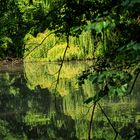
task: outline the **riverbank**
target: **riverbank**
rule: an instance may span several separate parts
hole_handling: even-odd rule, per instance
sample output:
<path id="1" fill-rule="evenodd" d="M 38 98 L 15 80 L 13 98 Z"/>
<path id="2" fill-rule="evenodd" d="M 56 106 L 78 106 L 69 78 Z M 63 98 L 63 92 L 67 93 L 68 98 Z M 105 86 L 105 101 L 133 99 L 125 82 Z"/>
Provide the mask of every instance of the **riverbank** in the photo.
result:
<path id="1" fill-rule="evenodd" d="M 18 64 L 23 63 L 23 59 L 21 58 L 17 58 L 7 57 L 4 59 L 0 60 L 0 65 L 4 65 L 13 64 Z"/>
<path id="2" fill-rule="evenodd" d="M 22 63 L 23 65 L 23 59 L 19 58 L 6 58 L 2 60 L 0 60 L 0 72 L 13 71 L 19 71 L 23 68 Z"/>

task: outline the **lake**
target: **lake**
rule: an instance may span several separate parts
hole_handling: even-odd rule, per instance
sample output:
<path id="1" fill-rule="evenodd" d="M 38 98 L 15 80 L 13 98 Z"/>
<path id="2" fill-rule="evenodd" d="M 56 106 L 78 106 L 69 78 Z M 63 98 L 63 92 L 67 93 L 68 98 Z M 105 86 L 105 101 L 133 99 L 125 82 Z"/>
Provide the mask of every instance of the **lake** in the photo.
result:
<path id="1" fill-rule="evenodd" d="M 59 83 L 56 90 L 55 89 L 57 81 L 58 71 L 60 66 L 58 63 L 32 62 L 19 65 L 5 65 L 0 67 L 0 140 L 88 140 L 88 134 L 90 121 L 92 113 L 92 104 L 87 105 L 83 103 L 88 97 L 92 97 L 95 93 L 93 85 L 87 80 L 84 85 L 80 86 L 78 85 L 77 80 L 78 76 L 82 70 L 86 70 L 91 64 L 91 62 L 87 63 L 83 62 L 70 62 L 64 63 L 61 71 Z M 130 140 L 128 139 L 136 140 L 140 139 L 140 132 L 139 134 L 140 126 L 140 76 L 135 85 L 132 95 L 127 96 L 123 97 L 111 97 L 105 98 L 100 101 L 102 108 L 113 125 L 119 133 L 117 140 Z M 100 106 L 96 106 L 92 125 L 91 140 L 113 140 L 116 134 L 105 116 L 99 107 Z"/>

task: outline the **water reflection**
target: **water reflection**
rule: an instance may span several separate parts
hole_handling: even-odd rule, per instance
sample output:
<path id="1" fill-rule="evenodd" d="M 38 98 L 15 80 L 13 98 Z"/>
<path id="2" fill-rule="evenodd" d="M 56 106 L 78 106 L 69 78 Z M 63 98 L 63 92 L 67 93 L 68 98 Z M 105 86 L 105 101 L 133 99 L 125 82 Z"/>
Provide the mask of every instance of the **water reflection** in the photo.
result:
<path id="1" fill-rule="evenodd" d="M 56 96 L 53 92 L 53 88 L 57 77 L 56 73 L 59 67 L 59 64 L 33 63 L 25 63 L 24 66 L 24 70 L 13 71 L 3 72 L 0 75 L 0 139 L 3 140 L 70 140 L 87 140 L 88 136 L 88 130 L 91 113 L 91 109 L 88 114 L 89 107 L 84 105 L 83 106 L 83 101 L 88 97 L 92 96 L 95 93 L 93 87 L 89 81 L 86 81 L 84 86 L 80 87 L 78 85 L 76 79 L 81 70 L 87 69 L 87 65 L 82 63 L 66 63 L 63 68 L 60 79 L 60 83 L 58 87 Z M 139 91 L 139 81 L 138 81 L 135 88 L 132 96 L 123 98 L 115 98 L 105 99 L 100 102 L 102 106 L 116 128 L 120 133 L 118 140 L 127 139 L 131 136 L 135 139 L 137 138 L 132 136 L 137 132 L 140 125 L 140 107 L 139 98 L 140 100 Z M 94 140 L 102 139 L 107 140 L 112 140 L 115 134 L 113 130 L 106 119 L 103 115 L 97 106 L 94 118 L 93 130 L 92 133 Z M 55 104 L 55 95 L 57 100 L 57 104 Z M 138 132 L 137 136 L 140 134 Z"/>

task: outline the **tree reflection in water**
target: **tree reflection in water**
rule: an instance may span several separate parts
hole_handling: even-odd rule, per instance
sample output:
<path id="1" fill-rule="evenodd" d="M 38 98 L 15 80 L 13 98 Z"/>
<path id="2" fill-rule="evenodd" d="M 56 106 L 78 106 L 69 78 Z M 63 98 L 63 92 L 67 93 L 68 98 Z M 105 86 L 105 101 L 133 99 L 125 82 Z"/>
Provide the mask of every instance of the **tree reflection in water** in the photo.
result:
<path id="1" fill-rule="evenodd" d="M 91 96 L 94 92 L 91 84 L 87 80 L 84 86 L 80 87 L 76 84 L 76 76 L 81 70 L 87 68 L 80 64 L 76 64 L 68 65 L 64 66 L 65 69 L 63 71 L 59 86 L 58 87 L 56 99 L 57 99 L 57 107 L 55 107 L 54 100 L 55 102 L 55 97 L 53 93 L 53 89 L 50 89 L 49 86 L 55 79 L 55 75 L 51 76 L 47 74 L 53 70 L 54 73 L 56 65 L 36 64 L 30 64 L 30 68 L 27 64 L 24 71 L 8 72 L 4 72 L 0 74 L 0 139 L 5 140 L 28 140 L 26 139 L 33 140 L 87 140 L 88 136 L 88 127 L 90 119 L 91 114 L 91 110 L 87 115 L 85 115 L 89 107 L 84 106 L 83 102 L 86 98 Z M 101 104 L 104 110 L 107 114 L 110 119 L 120 133 L 118 139 L 129 139 L 127 138 L 139 139 L 140 135 L 140 107 L 138 89 L 139 91 L 138 84 L 137 85 L 132 96 L 124 98 L 119 97 L 111 99 L 106 99 L 102 100 Z M 100 139 L 112 140 L 114 137 L 114 133 L 112 129 L 109 125 L 106 119 L 102 114 L 98 107 L 95 111 L 93 126 L 92 136 L 95 140 Z M 74 74 L 70 73 L 69 75 L 69 68 L 75 72 Z"/>

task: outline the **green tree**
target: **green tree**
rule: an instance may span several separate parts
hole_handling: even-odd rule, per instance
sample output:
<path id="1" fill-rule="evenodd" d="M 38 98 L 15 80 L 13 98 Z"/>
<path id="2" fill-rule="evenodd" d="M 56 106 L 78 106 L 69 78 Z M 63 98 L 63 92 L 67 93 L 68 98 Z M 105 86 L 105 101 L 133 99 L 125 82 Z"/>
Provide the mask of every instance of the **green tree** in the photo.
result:
<path id="1" fill-rule="evenodd" d="M 3 58 L 7 56 L 14 57 L 23 57 L 24 51 L 24 38 L 27 33 L 31 33 L 31 34 L 35 35 L 39 32 L 43 31 L 47 28 L 43 25 L 45 14 L 44 16 L 43 2 L 36 1 L 32 6 L 32 2 L 27 0 L 14 1 L 16 0 L 13 0 L 9 1 L 4 1 L 0 2 L 2 3 L 0 7 L 1 11 L 0 12 L 0 47 L 1 57 Z M 40 21 L 42 21 L 42 24 L 39 24 Z"/>

